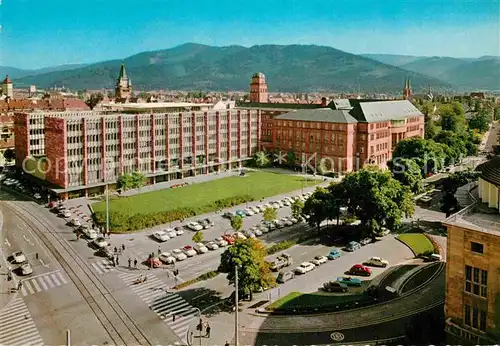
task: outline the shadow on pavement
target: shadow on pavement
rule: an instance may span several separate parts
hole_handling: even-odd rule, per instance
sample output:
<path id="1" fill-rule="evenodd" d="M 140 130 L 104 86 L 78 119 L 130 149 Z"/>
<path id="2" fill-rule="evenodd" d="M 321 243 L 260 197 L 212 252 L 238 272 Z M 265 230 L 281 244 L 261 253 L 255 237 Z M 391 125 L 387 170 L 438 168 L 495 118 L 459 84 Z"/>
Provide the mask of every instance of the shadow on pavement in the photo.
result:
<path id="1" fill-rule="evenodd" d="M 200 309 L 205 316 L 211 317 L 218 314 L 222 312 L 232 312 L 232 305 L 228 304 L 227 297 L 223 297 L 220 293 L 214 290 L 202 287 L 200 288 L 189 289 L 176 293 L 180 296 L 190 304 Z"/>

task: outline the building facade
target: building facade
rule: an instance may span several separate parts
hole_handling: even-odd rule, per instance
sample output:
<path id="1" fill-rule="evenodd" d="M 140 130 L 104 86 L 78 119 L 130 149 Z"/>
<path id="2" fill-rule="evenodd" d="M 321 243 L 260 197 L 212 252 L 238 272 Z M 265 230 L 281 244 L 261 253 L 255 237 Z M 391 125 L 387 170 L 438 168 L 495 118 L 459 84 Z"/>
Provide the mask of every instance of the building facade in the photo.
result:
<path id="1" fill-rule="evenodd" d="M 13 97 L 13 84 L 8 75 L 6 75 L 6 76 L 2 83 L 2 94 L 4 97 L 12 99 Z"/>
<path id="2" fill-rule="evenodd" d="M 500 344 L 500 270 L 500 227 L 499 202 L 500 180 L 500 158 L 496 158 L 477 167 L 481 173 L 478 183 L 478 190 L 479 200 L 475 203 L 447 219 L 444 223 L 448 229 L 447 246 L 445 315 L 446 319 L 446 331 L 449 338 L 448 342 L 455 344 Z"/>
<path id="3" fill-rule="evenodd" d="M 62 112 L 40 114 L 16 113 L 16 163 L 18 167 L 25 167 L 27 160 L 39 154 L 39 132 L 43 137 L 43 160 L 45 164 L 45 180 L 57 187 L 52 190 L 63 197 L 69 192 L 84 194 L 102 192 L 104 185 L 115 183 L 121 174 L 136 171 L 142 172 L 153 183 L 240 167 L 247 160 L 257 151 L 260 139 L 260 111 L 225 110 L 200 112 L 136 114 L 86 112 Z"/>
<path id="4" fill-rule="evenodd" d="M 255 73 L 252 77 L 250 85 L 250 91 L 249 98 L 250 102 L 267 103 L 268 101 L 268 91 L 264 73 Z"/>

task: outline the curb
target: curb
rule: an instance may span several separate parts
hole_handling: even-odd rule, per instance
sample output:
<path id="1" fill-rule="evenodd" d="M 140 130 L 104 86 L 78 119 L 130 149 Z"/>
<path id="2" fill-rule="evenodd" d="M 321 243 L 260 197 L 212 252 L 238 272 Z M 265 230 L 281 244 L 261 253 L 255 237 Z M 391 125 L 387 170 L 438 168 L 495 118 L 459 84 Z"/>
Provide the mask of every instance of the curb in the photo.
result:
<path id="1" fill-rule="evenodd" d="M 395 237 L 396 241 L 397 240 L 407 247 L 413 254 L 414 258 L 417 258 L 417 256 L 412 248 L 406 243 L 399 238 L 399 236 Z"/>

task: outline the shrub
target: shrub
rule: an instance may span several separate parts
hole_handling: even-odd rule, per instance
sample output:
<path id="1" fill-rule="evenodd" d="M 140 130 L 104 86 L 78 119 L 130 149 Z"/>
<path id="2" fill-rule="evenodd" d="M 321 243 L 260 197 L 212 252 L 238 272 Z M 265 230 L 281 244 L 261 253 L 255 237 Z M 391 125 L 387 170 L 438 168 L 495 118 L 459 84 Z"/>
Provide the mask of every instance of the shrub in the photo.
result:
<path id="1" fill-rule="evenodd" d="M 271 255 L 280 251 L 285 250 L 297 244 L 297 241 L 291 240 L 287 240 L 280 242 L 273 245 L 268 248 L 267 251 L 268 255 Z"/>
<path id="2" fill-rule="evenodd" d="M 194 279 L 188 280 L 175 286 L 174 285 L 174 289 L 181 289 L 201 281 L 204 281 L 215 277 L 220 273 L 217 271 L 210 271 L 208 272 L 203 274 Z"/>
<path id="3" fill-rule="evenodd" d="M 212 204 L 208 204 L 198 208 L 183 208 L 160 212 L 128 215 L 119 211 L 110 211 L 110 229 L 115 233 L 125 233 L 152 227 L 163 224 L 192 217 L 198 215 L 207 213 L 253 201 L 253 198 L 249 195 L 243 195 L 217 200 Z M 106 220 L 105 211 L 99 211 L 95 213 L 98 223 L 105 224 Z"/>
<path id="4" fill-rule="evenodd" d="M 436 254 L 440 254 L 440 247 L 436 240 L 429 235 L 425 233 L 424 232 L 424 236 L 429 239 L 429 240 L 432 244 L 434 249 L 433 253 Z"/>

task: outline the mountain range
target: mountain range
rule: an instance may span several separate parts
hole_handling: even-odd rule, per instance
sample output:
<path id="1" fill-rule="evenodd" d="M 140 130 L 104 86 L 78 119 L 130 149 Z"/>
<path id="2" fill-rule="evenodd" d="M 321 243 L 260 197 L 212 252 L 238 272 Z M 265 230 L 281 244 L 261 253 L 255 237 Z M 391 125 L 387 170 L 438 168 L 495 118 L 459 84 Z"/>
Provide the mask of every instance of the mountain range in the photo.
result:
<path id="1" fill-rule="evenodd" d="M 251 76 L 256 72 L 263 72 L 266 76 L 269 91 L 298 92 L 401 92 L 405 78 L 411 78 L 414 92 L 419 93 L 432 86 L 433 90 L 468 89 L 500 89 L 498 74 L 500 70 L 492 71 L 500 62 L 499 57 L 485 57 L 474 59 L 436 58 L 378 54 L 356 55 L 329 47 L 312 45 L 260 45 L 249 47 L 237 46 L 217 47 L 199 44 L 188 43 L 173 48 L 136 54 L 123 60 L 135 90 L 169 89 L 174 90 L 248 90 Z M 110 89 L 114 87 L 122 60 L 110 60 L 86 65 L 65 65 L 36 70 L 22 70 L 0 66 L 0 74 L 9 74 L 16 87 L 26 87 L 34 83 L 39 89 L 63 85 L 72 89 Z"/>

